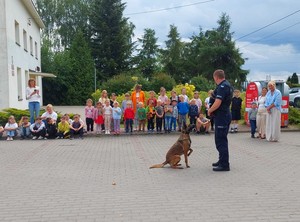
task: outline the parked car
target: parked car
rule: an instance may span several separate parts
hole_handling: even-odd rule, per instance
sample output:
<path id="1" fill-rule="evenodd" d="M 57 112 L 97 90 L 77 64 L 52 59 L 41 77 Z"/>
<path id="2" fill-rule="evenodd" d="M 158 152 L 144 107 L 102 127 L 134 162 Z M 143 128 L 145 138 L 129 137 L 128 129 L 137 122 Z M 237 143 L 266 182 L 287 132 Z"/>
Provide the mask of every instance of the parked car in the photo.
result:
<path id="1" fill-rule="evenodd" d="M 300 87 L 295 87 L 297 88 L 291 88 L 289 92 L 289 103 L 290 105 L 295 107 L 300 108 Z"/>

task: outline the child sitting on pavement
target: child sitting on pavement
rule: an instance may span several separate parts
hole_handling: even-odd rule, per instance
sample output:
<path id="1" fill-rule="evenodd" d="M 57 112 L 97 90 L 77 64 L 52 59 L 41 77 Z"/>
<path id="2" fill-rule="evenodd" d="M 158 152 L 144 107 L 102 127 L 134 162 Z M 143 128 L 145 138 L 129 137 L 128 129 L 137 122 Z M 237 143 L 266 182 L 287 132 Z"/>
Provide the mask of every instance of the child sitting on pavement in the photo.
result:
<path id="1" fill-rule="evenodd" d="M 2 138 L 4 130 L 3 126 L 0 125 L 0 140 Z"/>
<path id="2" fill-rule="evenodd" d="M 4 128 L 4 131 L 5 129 L 7 135 L 7 139 L 8 141 L 12 141 L 14 136 L 16 136 L 17 132 L 16 130 L 18 129 L 18 125 L 15 120 L 14 116 L 10 116 L 7 123 L 6 124 Z"/>
<path id="3" fill-rule="evenodd" d="M 31 133 L 33 136 L 32 140 L 39 139 L 43 139 L 45 138 L 46 130 L 44 122 L 43 122 L 41 117 L 39 117 L 41 116 L 37 117 L 35 123 L 31 124 L 30 129 Z"/>
<path id="4" fill-rule="evenodd" d="M 57 128 L 55 123 L 53 119 L 52 118 L 48 118 L 46 119 L 47 123 L 46 127 L 46 131 L 45 140 L 46 138 L 49 139 L 55 139 L 56 137 L 57 132 Z"/>
<path id="5" fill-rule="evenodd" d="M 75 135 L 79 135 L 79 138 L 82 139 L 83 139 L 83 133 L 84 133 L 83 129 L 84 125 L 83 121 L 80 120 L 80 116 L 77 114 L 75 115 L 74 116 L 73 121 L 71 125 L 70 126 L 70 138 L 71 140 L 75 138 L 74 137 Z"/>
<path id="6" fill-rule="evenodd" d="M 29 121 L 29 117 L 27 116 L 22 116 L 21 120 L 19 122 L 19 127 L 20 131 L 21 139 L 30 138 L 31 133 L 30 128 L 31 123 Z"/>
<path id="7" fill-rule="evenodd" d="M 65 116 L 63 116 L 62 115 L 61 120 L 58 124 L 58 131 L 56 135 L 56 139 L 59 139 L 66 138 L 70 137 L 70 126 Z"/>
<path id="8" fill-rule="evenodd" d="M 197 117 L 196 124 L 197 134 L 201 134 L 199 133 L 206 134 L 204 133 L 209 134 L 209 130 L 208 132 L 210 125 L 210 120 L 206 118 L 205 118 L 203 113 L 200 113 L 198 119 Z"/>

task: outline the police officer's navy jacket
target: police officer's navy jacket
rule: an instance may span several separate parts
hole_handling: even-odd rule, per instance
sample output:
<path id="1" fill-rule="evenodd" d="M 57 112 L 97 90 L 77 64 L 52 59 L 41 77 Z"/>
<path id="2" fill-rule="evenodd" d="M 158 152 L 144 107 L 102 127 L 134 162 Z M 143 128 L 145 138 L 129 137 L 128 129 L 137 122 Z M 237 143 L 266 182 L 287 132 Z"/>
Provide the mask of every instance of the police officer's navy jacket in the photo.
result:
<path id="1" fill-rule="evenodd" d="M 218 116 L 221 115 L 226 114 L 230 112 L 230 110 L 229 108 L 231 103 L 233 92 L 233 90 L 230 84 L 227 80 L 223 80 L 217 87 L 214 92 L 214 95 L 215 99 L 219 99 L 223 101 L 222 102 L 219 108 L 215 111 L 214 110 L 214 115 Z"/>

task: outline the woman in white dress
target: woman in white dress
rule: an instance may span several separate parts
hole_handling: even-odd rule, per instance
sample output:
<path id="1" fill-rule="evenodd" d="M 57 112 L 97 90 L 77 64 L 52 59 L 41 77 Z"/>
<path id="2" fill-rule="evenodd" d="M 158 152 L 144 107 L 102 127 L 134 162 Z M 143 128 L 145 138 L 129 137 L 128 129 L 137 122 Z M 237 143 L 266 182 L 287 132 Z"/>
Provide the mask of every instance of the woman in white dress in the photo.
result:
<path id="1" fill-rule="evenodd" d="M 256 119 L 257 125 L 257 131 L 259 134 L 258 138 L 265 139 L 266 133 L 266 120 L 267 110 L 265 106 L 266 96 L 266 95 L 268 91 L 267 87 L 263 87 L 262 89 L 261 96 L 259 96 L 258 101 L 258 111 Z"/>
<path id="2" fill-rule="evenodd" d="M 266 123 L 266 139 L 269 141 L 276 142 L 279 140 L 280 136 L 281 116 L 281 112 L 282 96 L 281 92 L 277 89 L 276 90 L 276 85 L 274 81 L 270 81 L 268 84 L 269 91 L 267 92 L 266 97 L 265 106 L 267 110 Z"/>

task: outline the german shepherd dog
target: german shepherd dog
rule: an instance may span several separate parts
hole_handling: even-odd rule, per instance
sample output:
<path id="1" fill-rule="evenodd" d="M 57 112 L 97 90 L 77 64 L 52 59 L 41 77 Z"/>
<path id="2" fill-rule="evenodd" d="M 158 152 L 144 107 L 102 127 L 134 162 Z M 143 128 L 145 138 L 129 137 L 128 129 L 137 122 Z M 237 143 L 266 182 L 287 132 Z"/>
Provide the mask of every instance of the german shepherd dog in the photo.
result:
<path id="1" fill-rule="evenodd" d="M 179 138 L 178 139 L 169 150 L 166 155 L 166 161 L 161 164 L 157 164 L 150 167 L 150 169 L 155 168 L 163 168 L 166 164 L 170 164 L 171 167 L 175 169 L 183 169 L 179 163 L 181 159 L 181 155 L 184 155 L 186 167 L 189 168 L 188 161 L 188 156 L 194 151 L 191 149 L 191 145 L 190 132 L 195 128 L 194 124 L 187 126 L 185 125 L 184 124 L 183 129 Z"/>

